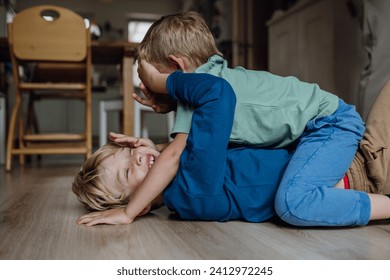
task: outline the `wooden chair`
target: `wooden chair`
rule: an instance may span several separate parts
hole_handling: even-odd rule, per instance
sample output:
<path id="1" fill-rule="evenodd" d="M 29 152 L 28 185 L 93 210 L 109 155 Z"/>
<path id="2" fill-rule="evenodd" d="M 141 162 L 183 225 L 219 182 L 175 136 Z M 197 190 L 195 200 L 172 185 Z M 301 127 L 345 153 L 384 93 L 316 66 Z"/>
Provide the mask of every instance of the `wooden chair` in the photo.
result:
<path id="1" fill-rule="evenodd" d="M 25 155 L 40 154 L 82 154 L 86 157 L 90 156 L 92 152 L 91 101 L 91 44 L 90 33 L 86 26 L 82 17 L 70 10 L 56 6 L 45 5 L 32 7 L 22 11 L 13 18 L 13 22 L 8 25 L 8 39 L 11 58 L 13 66 L 13 77 L 15 88 L 15 101 L 10 119 L 7 142 L 6 161 L 6 170 L 10 172 L 12 164 L 12 156 L 18 155 L 21 166 L 25 161 Z M 37 133 L 37 128 L 33 106 L 35 100 L 44 98 L 79 99 L 85 103 L 84 131 L 80 133 Z M 28 70 L 36 75 L 30 75 L 28 80 L 21 76 L 21 69 Z M 23 114 L 23 104 L 25 96 L 29 97 L 27 114 Z"/>

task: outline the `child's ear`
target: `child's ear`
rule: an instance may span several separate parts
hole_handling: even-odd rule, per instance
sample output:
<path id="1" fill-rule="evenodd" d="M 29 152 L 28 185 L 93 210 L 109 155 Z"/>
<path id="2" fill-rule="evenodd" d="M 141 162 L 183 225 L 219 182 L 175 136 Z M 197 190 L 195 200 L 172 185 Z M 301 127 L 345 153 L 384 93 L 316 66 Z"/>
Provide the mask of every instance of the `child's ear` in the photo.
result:
<path id="1" fill-rule="evenodd" d="M 175 56 L 176 55 L 169 55 L 168 57 L 170 62 L 172 63 L 174 69 L 175 68 L 177 70 L 185 71 L 185 63 L 183 59 L 183 58 Z"/>
<path id="2" fill-rule="evenodd" d="M 150 204 L 142 210 L 137 216 L 140 217 L 138 216 L 142 216 L 148 213 L 149 213 L 149 212 L 151 208 L 151 204 Z"/>

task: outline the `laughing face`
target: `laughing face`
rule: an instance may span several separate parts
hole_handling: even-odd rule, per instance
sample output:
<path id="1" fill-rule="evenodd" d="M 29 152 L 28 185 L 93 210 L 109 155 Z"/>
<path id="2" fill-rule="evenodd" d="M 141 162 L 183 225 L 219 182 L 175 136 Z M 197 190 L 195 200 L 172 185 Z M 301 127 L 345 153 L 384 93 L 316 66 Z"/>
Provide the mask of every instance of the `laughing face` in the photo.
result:
<path id="1" fill-rule="evenodd" d="M 115 196 L 126 195 L 130 195 L 141 183 L 158 157 L 160 153 L 154 149 L 149 147 L 141 146 L 136 148 L 131 148 L 125 147 L 114 154 L 111 155 L 102 161 L 101 167 L 103 168 L 103 178 L 111 194 Z"/>

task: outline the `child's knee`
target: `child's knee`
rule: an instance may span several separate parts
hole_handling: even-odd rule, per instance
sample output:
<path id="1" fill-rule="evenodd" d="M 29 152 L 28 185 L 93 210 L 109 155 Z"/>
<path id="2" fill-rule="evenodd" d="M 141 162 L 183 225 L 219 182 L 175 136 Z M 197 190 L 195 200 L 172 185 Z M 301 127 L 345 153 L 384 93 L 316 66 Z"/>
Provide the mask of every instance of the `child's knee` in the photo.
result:
<path id="1" fill-rule="evenodd" d="M 298 186 L 291 183 L 289 187 L 285 187 L 279 188 L 275 198 L 275 210 L 278 216 L 285 222 L 292 225 L 301 226 L 306 225 L 307 222 L 311 220 L 309 216 L 310 216 L 310 210 L 311 204 L 310 191 L 304 190 Z"/>

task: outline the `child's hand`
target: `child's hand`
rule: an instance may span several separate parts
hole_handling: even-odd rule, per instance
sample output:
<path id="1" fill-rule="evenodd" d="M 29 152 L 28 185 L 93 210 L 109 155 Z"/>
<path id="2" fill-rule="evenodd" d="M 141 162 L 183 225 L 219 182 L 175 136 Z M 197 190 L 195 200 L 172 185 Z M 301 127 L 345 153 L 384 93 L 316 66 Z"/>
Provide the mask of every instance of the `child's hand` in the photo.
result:
<path id="1" fill-rule="evenodd" d="M 146 98 L 146 99 L 142 98 L 142 97 L 135 93 L 133 93 L 133 98 L 139 103 L 146 106 L 150 107 L 157 113 L 167 113 L 171 111 L 175 111 L 177 103 L 173 100 L 166 94 L 156 93 L 149 90 L 144 84 L 145 83 L 141 83 L 140 88 L 144 94 Z"/>
<path id="2" fill-rule="evenodd" d="M 115 143 L 124 144 L 132 148 L 136 148 L 142 146 L 150 147 L 151 148 L 157 150 L 156 145 L 150 139 L 134 137 L 125 135 L 123 134 L 118 134 L 110 131 L 109 135 L 109 139 Z"/>
<path id="3" fill-rule="evenodd" d="M 146 87 L 146 88 L 150 89 L 154 92 L 159 93 L 168 93 L 167 90 L 166 85 L 166 81 L 169 75 L 169 74 L 164 73 L 160 73 L 153 65 L 144 60 L 139 59 L 138 64 L 138 70 L 137 70 L 139 77 L 143 83 Z"/>
<path id="4" fill-rule="evenodd" d="M 153 84 L 153 80 L 156 76 L 160 75 L 160 73 L 154 66 L 143 59 L 139 59 L 138 62 L 138 70 L 137 68 L 138 75 L 141 80 L 147 87 L 151 88 L 152 82 Z"/>
<path id="5" fill-rule="evenodd" d="M 125 208 L 114 208 L 116 209 L 111 209 L 103 211 L 89 213 L 89 214 L 84 215 L 77 220 L 77 224 L 81 225 L 83 224 L 86 226 L 92 226 L 100 224 L 111 224 L 115 225 L 124 224 L 129 224 L 133 222 L 134 220 L 126 215 Z"/>

